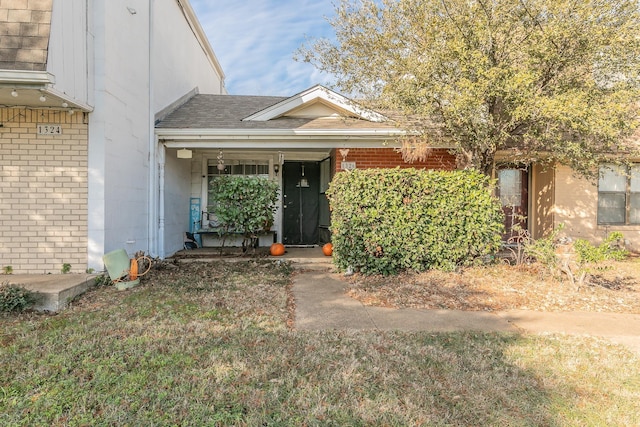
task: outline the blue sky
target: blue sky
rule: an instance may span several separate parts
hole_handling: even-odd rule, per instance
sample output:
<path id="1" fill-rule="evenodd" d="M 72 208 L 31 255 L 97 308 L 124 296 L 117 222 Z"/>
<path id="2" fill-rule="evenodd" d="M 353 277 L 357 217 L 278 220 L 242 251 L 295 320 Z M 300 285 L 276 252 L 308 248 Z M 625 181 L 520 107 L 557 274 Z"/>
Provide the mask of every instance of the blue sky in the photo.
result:
<path id="1" fill-rule="evenodd" d="M 304 43 L 306 38 L 333 38 L 333 30 L 326 18 L 334 15 L 332 0 L 190 0 L 192 6 L 226 74 L 226 86 L 229 93 L 236 95 L 263 95 L 286 96 L 293 95 L 316 84 L 327 84 L 331 82 L 327 75 L 321 73 L 311 65 L 294 61 L 293 54 Z"/>

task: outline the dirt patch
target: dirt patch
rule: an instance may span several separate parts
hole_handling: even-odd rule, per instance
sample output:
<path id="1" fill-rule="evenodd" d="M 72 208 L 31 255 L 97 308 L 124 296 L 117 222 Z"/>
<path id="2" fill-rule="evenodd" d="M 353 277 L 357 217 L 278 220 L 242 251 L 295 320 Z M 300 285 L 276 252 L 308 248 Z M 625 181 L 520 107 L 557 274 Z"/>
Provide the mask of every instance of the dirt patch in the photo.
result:
<path id="1" fill-rule="evenodd" d="M 180 260 L 183 259 L 197 259 L 201 258 L 212 259 L 241 258 L 263 258 L 269 256 L 269 248 L 267 247 L 250 248 L 245 251 L 240 247 L 228 247 L 220 248 L 206 247 L 187 250 L 182 250 L 175 253 L 170 259 Z"/>
<path id="2" fill-rule="evenodd" d="M 582 311 L 628 313 L 640 314 L 640 262 L 638 258 L 612 264 L 605 269 L 594 271 L 588 283 L 578 288 L 562 277 L 555 277 L 538 264 L 519 266 L 499 265 L 468 269 L 453 273 L 434 271 L 418 274 L 405 274 L 393 277 L 369 277 L 357 275 L 345 279 L 349 286 L 348 294 L 367 305 L 401 308 L 450 309 L 480 311 L 499 311 L 511 309 L 521 309 L 543 311 Z"/>

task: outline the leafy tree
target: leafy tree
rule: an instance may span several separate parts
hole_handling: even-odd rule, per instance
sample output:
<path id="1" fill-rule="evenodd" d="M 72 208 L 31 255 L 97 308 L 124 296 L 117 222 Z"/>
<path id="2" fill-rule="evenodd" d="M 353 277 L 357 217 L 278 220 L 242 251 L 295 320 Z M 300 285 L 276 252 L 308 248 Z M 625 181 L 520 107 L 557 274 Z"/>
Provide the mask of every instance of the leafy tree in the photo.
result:
<path id="1" fill-rule="evenodd" d="M 509 150 L 514 159 L 526 162 L 534 160 L 563 163 L 588 176 L 607 154 L 624 152 L 634 147 L 630 137 L 638 124 L 640 52 L 640 8 L 638 0 L 342 0 L 336 7 L 336 16 L 331 21 L 337 36 L 335 41 L 317 40 L 299 50 L 298 58 L 336 76 L 336 83 L 343 91 L 362 97 L 370 106 L 400 112 L 399 125 L 410 131 L 403 141 L 403 152 L 407 160 L 423 159 L 431 145 L 446 142 L 451 146 L 462 165 L 489 172 L 498 151 Z"/>

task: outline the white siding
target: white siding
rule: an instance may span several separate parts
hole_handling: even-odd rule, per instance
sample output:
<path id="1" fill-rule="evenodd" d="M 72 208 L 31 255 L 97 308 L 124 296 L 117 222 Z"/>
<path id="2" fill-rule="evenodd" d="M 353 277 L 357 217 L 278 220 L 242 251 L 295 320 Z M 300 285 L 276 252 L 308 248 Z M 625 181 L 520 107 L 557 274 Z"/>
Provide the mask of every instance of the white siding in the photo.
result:
<path id="1" fill-rule="evenodd" d="M 103 2 L 95 0 L 93 12 L 96 63 L 95 68 L 95 109 L 90 118 L 89 145 L 90 173 L 89 236 L 94 245 L 90 247 L 90 261 L 98 265 L 102 254 L 118 248 L 125 248 L 129 253 L 139 250 L 149 251 L 148 227 L 149 185 L 149 152 L 150 124 L 148 77 L 149 63 L 149 30 L 148 9 L 143 0 L 128 1 L 126 5 L 121 2 Z M 127 6 L 136 10 L 135 14 L 130 13 Z"/>
<path id="2" fill-rule="evenodd" d="M 153 87 L 154 91 L 153 108 L 156 113 L 169 105 L 193 89 L 197 87 L 200 93 L 213 94 L 219 94 L 224 93 L 222 79 L 212 61 L 205 54 L 205 47 L 197 40 L 196 33 L 197 23 L 189 24 L 178 1 L 174 0 L 154 1 L 154 27 L 159 31 L 155 31 L 153 40 L 154 54 L 152 59 L 153 73 Z"/>
<path id="3" fill-rule="evenodd" d="M 73 99 L 85 104 L 91 104 L 89 89 L 89 56 L 87 50 L 87 0 L 54 0 L 53 4 L 48 52 L 47 71 L 55 76 L 54 88 Z"/>
<path id="4" fill-rule="evenodd" d="M 89 262 L 91 267 L 100 267 L 102 254 L 122 247 L 130 254 L 141 249 L 155 256 L 176 251 L 179 236 L 187 230 L 189 201 L 188 197 L 190 181 L 188 165 L 174 162 L 175 153 L 169 153 L 165 168 L 165 197 L 163 201 L 158 200 L 159 176 L 157 147 L 153 131 L 154 115 L 196 87 L 202 92 L 220 93 L 222 80 L 189 26 L 177 0 L 144 0 L 112 1 L 90 0 L 92 14 L 90 31 L 95 37 L 95 111 L 90 115 L 89 144 Z M 159 202 L 164 204 L 168 218 L 164 218 L 165 232 L 161 236 Z"/>
<path id="5" fill-rule="evenodd" d="M 165 253 L 169 255 L 183 248 L 183 233 L 189 230 L 191 173 L 191 161 L 187 159 L 178 159 L 176 153 L 176 149 L 168 149 L 166 154 L 165 173 Z"/>

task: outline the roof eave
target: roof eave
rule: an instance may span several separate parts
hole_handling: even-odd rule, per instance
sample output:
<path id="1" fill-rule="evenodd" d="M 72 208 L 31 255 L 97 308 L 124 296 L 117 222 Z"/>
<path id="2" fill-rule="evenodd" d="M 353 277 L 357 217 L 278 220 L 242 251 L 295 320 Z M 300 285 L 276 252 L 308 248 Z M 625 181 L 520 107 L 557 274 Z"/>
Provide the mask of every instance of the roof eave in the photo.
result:
<path id="1" fill-rule="evenodd" d="M 295 138 L 299 137 L 328 138 L 340 138 L 358 136 L 398 137 L 407 133 L 405 131 L 393 128 L 377 129 L 265 129 L 205 129 L 163 128 L 156 128 L 155 132 L 159 139 L 194 139 L 218 137 L 221 138 L 241 138 L 248 139 L 257 138 L 261 139 L 266 138 Z"/>
<path id="2" fill-rule="evenodd" d="M 166 148 L 212 149 L 229 148 L 253 150 L 258 149 L 288 150 L 309 149 L 329 149 L 349 146 L 354 148 L 358 147 L 367 148 L 393 145 L 396 139 L 401 133 L 395 129 L 347 130 L 302 130 L 298 129 L 252 130 L 191 129 L 156 129 L 156 135 Z"/>
<path id="3" fill-rule="evenodd" d="M 45 87 L 55 83 L 55 76 L 45 71 L 15 70 L 0 70 L 0 84 L 6 85 L 25 86 L 32 86 Z"/>
<path id="4" fill-rule="evenodd" d="M 230 148 L 243 149 L 285 149 L 322 149 L 348 147 L 353 148 L 400 148 L 398 137 L 406 135 L 406 131 L 395 129 L 322 130 L 296 129 L 247 130 L 233 129 L 186 129 L 160 128 L 155 130 L 159 141 L 167 148 L 210 149 Z M 433 148 L 451 148 L 445 144 Z"/>

